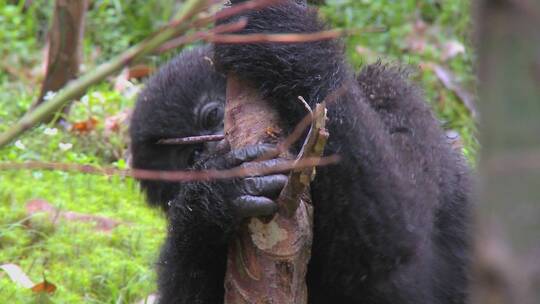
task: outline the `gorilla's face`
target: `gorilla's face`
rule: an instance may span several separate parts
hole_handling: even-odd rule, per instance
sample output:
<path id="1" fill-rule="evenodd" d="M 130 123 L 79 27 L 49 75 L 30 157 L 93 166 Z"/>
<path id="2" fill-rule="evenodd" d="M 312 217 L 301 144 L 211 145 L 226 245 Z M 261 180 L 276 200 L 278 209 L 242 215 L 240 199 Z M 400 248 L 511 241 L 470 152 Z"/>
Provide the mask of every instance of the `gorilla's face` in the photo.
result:
<path id="1" fill-rule="evenodd" d="M 186 168 L 192 168 L 198 160 L 206 156 L 215 153 L 220 136 L 215 136 L 214 140 L 199 141 L 195 140 L 188 140 L 194 137 L 208 135 L 223 135 L 224 100 L 212 98 L 209 96 L 205 96 L 196 104 L 193 110 L 193 118 L 190 125 L 191 128 L 187 129 L 183 128 L 173 137 L 163 137 L 158 139 L 155 143 L 158 149 L 168 150 L 171 151 L 165 159 L 168 164 L 176 163 L 179 169 Z"/>
<path id="2" fill-rule="evenodd" d="M 163 144 L 163 140 L 208 135 L 223 134 L 223 119 L 225 99 L 225 77 L 215 72 L 210 57 L 209 48 L 198 48 L 181 54 L 165 66 L 149 80 L 138 98 L 133 114 L 130 127 L 132 167 L 136 169 L 173 171 L 190 169 L 199 160 L 205 155 L 211 154 L 218 145 L 214 142 L 207 143 L 201 142 L 191 142 L 187 144 Z M 171 183 L 159 181 L 143 180 L 141 184 L 151 204 L 163 206 L 178 193 L 179 183 Z"/>
<path id="3" fill-rule="evenodd" d="M 137 169 L 173 171 L 190 169 L 199 161 L 217 151 L 217 141 L 203 142 L 192 141 L 182 142 L 181 140 L 198 136 L 209 135 L 223 135 L 224 95 L 205 94 L 199 98 L 195 98 L 196 102 L 192 104 L 184 103 L 183 106 L 190 105 L 191 111 L 177 108 L 178 103 L 161 103 L 159 111 L 148 112 L 144 115 L 135 111 L 134 116 L 143 116 L 144 123 L 134 119 L 132 123 L 132 141 L 131 145 L 132 155 L 132 167 Z M 161 181 L 144 180 L 140 183 L 145 192 L 150 203 L 167 209 L 167 202 L 177 194 L 181 184 Z M 170 108 L 165 105 L 172 105 Z"/>

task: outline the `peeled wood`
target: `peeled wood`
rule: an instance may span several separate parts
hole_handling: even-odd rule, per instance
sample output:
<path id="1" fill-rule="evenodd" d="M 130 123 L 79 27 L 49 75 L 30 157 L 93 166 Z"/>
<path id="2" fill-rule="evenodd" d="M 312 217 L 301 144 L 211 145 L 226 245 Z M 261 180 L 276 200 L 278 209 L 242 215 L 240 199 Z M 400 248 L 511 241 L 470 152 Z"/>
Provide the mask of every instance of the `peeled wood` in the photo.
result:
<path id="1" fill-rule="evenodd" d="M 306 191 L 313 174 L 312 168 L 307 175 L 302 171 L 290 174 L 289 183 L 298 185 L 298 181 L 305 187 L 296 187 L 286 186 L 280 198 L 280 210 L 270 222 L 263 219 L 253 218 L 247 220 L 243 223 L 237 236 L 229 246 L 227 270 L 225 281 L 225 303 L 231 304 L 248 303 L 307 303 L 307 289 L 305 281 L 312 242 L 312 207 L 310 203 L 309 191 Z M 281 127 L 283 124 L 278 114 L 258 93 L 255 89 L 240 81 L 233 75 L 229 75 L 227 87 L 227 100 L 225 114 L 225 135 L 233 148 L 268 142 L 275 142 L 277 137 L 283 134 Z M 322 152 L 327 134 L 323 131 L 311 129 L 321 135 L 321 139 L 315 141 L 307 150 L 314 150 Z M 295 206 L 289 207 L 291 197 L 298 199 Z M 314 153 L 303 153 L 312 157 Z M 292 158 L 290 154 L 282 157 Z M 299 189 L 302 193 L 293 193 Z M 288 199 L 283 199 L 286 192 Z M 322 125 L 324 129 L 324 117 Z M 303 179 L 297 178 L 303 175 Z"/>

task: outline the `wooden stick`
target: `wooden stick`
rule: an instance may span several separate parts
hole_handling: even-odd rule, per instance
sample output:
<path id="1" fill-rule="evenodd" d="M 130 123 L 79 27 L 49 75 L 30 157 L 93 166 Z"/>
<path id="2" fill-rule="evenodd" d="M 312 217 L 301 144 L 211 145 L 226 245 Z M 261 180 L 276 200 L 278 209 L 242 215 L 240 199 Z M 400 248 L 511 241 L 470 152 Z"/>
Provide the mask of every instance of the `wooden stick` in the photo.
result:
<path id="1" fill-rule="evenodd" d="M 203 143 L 210 142 L 220 141 L 224 139 L 226 137 L 223 135 L 220 134 L 216 135 L 209 135 L 197 136 L 178 138 L 170 138 L 162 139 L 158 140 L 157 144 L 162 145 L 190 145 Z"/>
<path id="2" fill-rule="evenodd" d="M 303 304 L 307 303 L 307 289 L 305 280 L 312 242 L 312 209 L 307 188 L 313 176 L 313 167 L 291 174 L 288 184 L 282 192 L 287 195 L 278 199 L 280 210 L 276 216 L 271 219 L 250 218 L 243 223 L 235 240 L 230 243 L 225 281 L 225 304 L 247 303 L 288 303 Z M 227 84 L 227 98 L 225 114 L 225 134 L 232 148 L 261 143 L 278 141 L 283 134 L 281 127 L 283 124 L 276 110 L 263 100 L 255 89 L 239 81 L 236 76 L 229 74 Z M 319 139 L 309 140 L 321 134 L 321 129 L 314 128 L 312 123 L 312 136 L 308 136 L 309 146 L 306 150 L 305 156 L 311 153 L 316 145 L 318 149 L 325 146 Z M 283 158 L 292 158 L 289 153 L 283 153 Z M 322 119 L 314 119 L 314 123 L 320 123 Z M 301 158 L 293 162 L 302 162 Z M 324 118 L 322 125 L 324 129 Z"/>
<path id="3" fill-rule="evenodd" d="M 85 165 L 65 163 L 43 162 L 25 162 L 21 163 L 13 162 L 0 162 L 0 171 L 17 170 L 47 170 L 93 174 L 127 176 L 139 179 L 182 182 L 221 179 L 228 179 L 237 177 L 256 176 L 274 174 L 288 172 L 295 169 L 312 168 L 315 166 L 323 166 L 338 163 L 339 157 L 335 155 L 334 156 L 319 158 L 307 158 L 300 161 L 285 161 L 270 167 L 237 167 L 225 170 L 176 171 L 168 171 L 135 169 L 129 170 L 110 167 L 99 167 L 91 165 Z"/>

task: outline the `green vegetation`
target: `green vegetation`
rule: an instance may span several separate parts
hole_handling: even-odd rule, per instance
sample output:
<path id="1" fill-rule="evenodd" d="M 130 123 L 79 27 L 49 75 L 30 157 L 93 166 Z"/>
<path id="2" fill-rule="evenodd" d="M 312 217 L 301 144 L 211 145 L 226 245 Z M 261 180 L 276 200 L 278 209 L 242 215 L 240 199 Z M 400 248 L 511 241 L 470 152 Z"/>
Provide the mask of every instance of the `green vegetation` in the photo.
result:
<path id="1" fill-rule="evenodd" d="M 57 291 L 49 296 L 39 296 L 11 281 L 8 276 L 0 272 L 0 301 L 12 303 L 134 303 L 155 291 L 155 277 L 153 267 L 166 228 L 164 219 L 159 213 L 146 207 L 133 179 L 59 172 L 22 170 L 18 171 L 0 171 L 0 264 L 15 263 L 36 283 L 46 279 L 56 285 Z M 469 0 L 452 1 L 328 0 L 321 13 L 337 27 L 366 28 L 383 26 L 389 30 L 381 33 L 367 33 L 346 39 L 347 51 L 356 67 L 381 59 L 385 62 L 402 62 L 415 67 L 424 66 L 412 75 L 423 85 L 426 95 L 447 129 L 458 131 L 464 144 L 464 153 L 474 162 L 476 147 L 473 122 L 467 110 L 453 92 L 447 89 L 428 66 L 439 65 L 451 72 L 456 82 L 469 91 L 474 87 L 470 41 Z M 64 117 L 68 124 L 89 123 L 89 128 L 66 128 L 56 125 L 43 125 L 27 133 L 16 142 L 0 150 L 0 162 L 41 161 L 126 167 L 126 124 L 121 116 L 134 104 L 133 90 L 118 91 L 111 80 L 94 87 L 71 107 L 70 114 Z M 52 11 L 52 2 L 35 1 L 28 7 L 23 6 L 26 1 L 0 0 L 0 116 L 0 131 L 4 131 L 27 110 L 37 96 L 41 79 L 42 49 L 48 21 Z M 85 68 L 89 69 L 143 38 L 169 19 L 178 7 L 178 1 L 138 0 L 94 0 L 87 16 L 87 32 L 85 38 Z M 101 231 L 93 221 L 69 220 L 60 215 L 69 211 L 92 217 L 100 217 L 119 224 L 111 231 Z M 41 199 L 56 208 L 58 216 L 51 218 L 44 214 L 29 214 L 26 204 L 34 199 Z M 463 45 L 465 50 L 446 60 L 447 44 Z M 172 55 L 147 57 L 144 63 L 155 67 Z M 140 83 L 133 83 L 133 89 L 140 87 Z"/>
<path id="2" fill-rule="evenodd" d="M 433 64 L 445 66 L 465 89 L 473 92 L 475 82 L 472 62 L 474 57 L 470 40 L 471 21 L 469 17 L 470 1 L 465 0 L 451 1 L 439 1 L 435 0 L 415 1 L 410 0 L 400 1 L 333 0 L 328 0 L 328 6 L 323 9 L 323 13 L 332 24 L 337 27 L 366 29 L 380 27 L 387 29 L 384 33 L 367 33 L 351 37 L 346 42 L 349 58 L 358 67 L 365 63 L 372 63 L 380 59 L 384 62 L 393 63 L 398 62 L 412 67 L 418 73 L 413 73 L 413 79 L 421 84 L 427 98 L 442 121 L 445 129 L 454 130 L 460 133 L 465 155 L 474 163 L 477 147 L 475 136 L 475 125 L 468 110 L 453 92 L 444 87 L 433 71 L 428 68 Z M 464 47 L 457 56 L 444 60 L 455 46 Z"/>

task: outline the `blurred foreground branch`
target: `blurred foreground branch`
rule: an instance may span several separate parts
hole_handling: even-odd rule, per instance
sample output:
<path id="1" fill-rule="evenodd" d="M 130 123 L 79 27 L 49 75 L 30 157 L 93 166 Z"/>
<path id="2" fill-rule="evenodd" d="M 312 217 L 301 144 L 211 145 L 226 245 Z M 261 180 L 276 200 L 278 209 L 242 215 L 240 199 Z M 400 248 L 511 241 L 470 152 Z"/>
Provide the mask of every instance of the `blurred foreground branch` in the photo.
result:
<path id="1" fill-rule="evenodd" d="M 90 86 L 95 84 L 118 71 L 131 62 L 140 58 L 145 55 L 156 51 L 162 45 L 168 41 L 184 34 L 190 30 L 206 26 L 217 20 L 230 17 L 248 10 L 259 9 L 277 3 L 284 0 L 256 0 L 248 1 L 234 7 L 220 11 L 213 15 L 207 16 L 203 15 L 196 18 L 199 14 L 209 7 L 212 1 L 208 0 L 187 0 L 172 22 L 149 37 L 140 43 L 130 48 L 121 54 L 75 80 L 68 83 L 66 87 L 57 93 L 50 99 L 42 103 L 32 111 L 28 112 L 8 130 L 0 135 L 0 147 L 7 144 L 29 129 L 41 122 L 50 115 L 60 109 L 71 100 L 84 93 Z"/>
<path id="2" fill-rule="evenodd" d="M 69 172 L 74 172 L 112 176 L 114 175 L 123 177 L 127 176 L 139 179 L 151 180 L 174 181 L 178 181 L 182 182 L 221 179 L 228 179 L 238 177 L 265 175 L 273 174 L 308 168 L 333 164 L 339 161 L 339 156 L 330 156 L 328 157 L 311 157 L 296 161 L 285 161 L 271 167 L 239 167 L 226 170 L 177 171 L 164 171 L 133 169 L 133 170 L 120 169 L 109 167 L 102 167 L 87 165 L 60 163 L 34 162 L 14 163 L 4 162 L 0 163 L 0 171 L 15 170 L 51 170 Z"/>
<path id="3" fill-rule="evenodd" d="M 473 303 L 482 304 L 529 304 L 540 303 L 540 165 L 540 79 L 540 2 L 532 0 L 481 0 L 477 8 L 477 39 L 480 64 L 480 101 L 482 149 L 480 167 L 480 202 L 478 210 L 478 230 L 476 236 L 475 284 Z"/>
<path id="4" fill-rule="evenodd" d="M 225 19 L 249 10 L 260 9 L 286 0 L 257 0 L 247 1 L 234 6 L 221 10 L 211 15 L 198 14 L 204 11 L 211 5 L 212 1 L 208 0 L 188 0 L 170 24 L 157 31 L 153 35 L 114 58 L 82 76 L 70 82 L 50 99 L 37 104 L 35 109 L 28 112 L 10 128 L 0 135 L 0 148 L 6 145 L 23 133 L 48 118 L 72 100 L 83 94 L 90 87 L 116 72 L 120 71 L 123 67 L 149 53 L 167 51 L 198 40 L 204 40 L 208 42 L 247 43 L 278 42 L 288 43 L 295 42 L 304 42 L 331 39 L 341 36 L 365 32 L 378 32 L 386 30 L 381 28 L 342 30 L 330 30 L 317 33 L 295 34 L 242 35 L 225 34 L 239 30 L 245 26 L 246 20 L 240 20 L 235 23 L 186 35 L 188 31 L 204 27 L 218 20 Z"/>
<path id="5" fill-rule="evenodd" d="M 208 0 L 188 0 L 183 6 L 175 22 L 176 26 L 173 27 L 169 26 L 158 32 L 153 36 L 130 48 L 123 53 L 98 67 L 92 71 L 71 82 L 63 89 L 50 99 L 42 103 L 32 111 L 26 113 L 23 117 L 4 133 L 0 135 L 0 148 L 27 130 L 31 128 L 53 113 L 57 111 L 67 103 L 81 94 L 92 85 L 97 83 L 106 77 L 120 70 L 127 64 L 140 57 L 152 52 L 165 42 L 176 36 L 185 32 L 189 29 L 188 24 L 191 19 L 205 8 Z"/>

